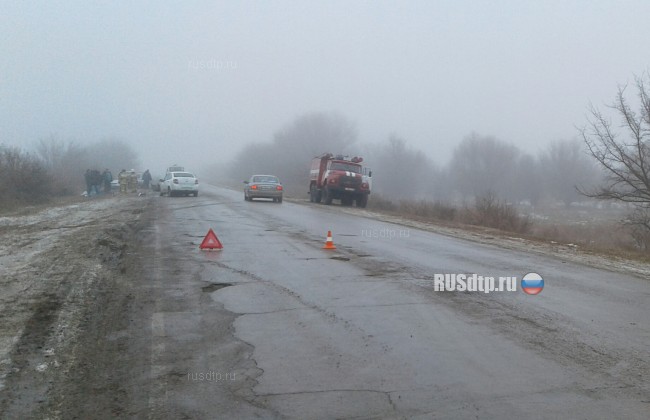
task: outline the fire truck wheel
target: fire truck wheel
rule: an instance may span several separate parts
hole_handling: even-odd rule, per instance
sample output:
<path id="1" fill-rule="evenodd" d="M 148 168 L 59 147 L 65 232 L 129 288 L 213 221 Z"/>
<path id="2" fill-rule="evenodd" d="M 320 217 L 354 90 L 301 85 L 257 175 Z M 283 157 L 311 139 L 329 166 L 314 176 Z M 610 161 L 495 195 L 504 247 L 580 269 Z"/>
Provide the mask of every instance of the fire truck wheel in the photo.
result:
<path id="1" fill-rule="evenodd" d="M 324 188 L 322 192 L 322 200 L 325 205 L 331 205 L 333 199 L 330 192 L 328 188 Z"/>
<path id="2" fill-rule="evenodd" d="M 321 192 L 317 189 L 315 185 L 311 185 L 310 190 L 310 201 L 317 203 L 320 203 L 321 201 Z"/>

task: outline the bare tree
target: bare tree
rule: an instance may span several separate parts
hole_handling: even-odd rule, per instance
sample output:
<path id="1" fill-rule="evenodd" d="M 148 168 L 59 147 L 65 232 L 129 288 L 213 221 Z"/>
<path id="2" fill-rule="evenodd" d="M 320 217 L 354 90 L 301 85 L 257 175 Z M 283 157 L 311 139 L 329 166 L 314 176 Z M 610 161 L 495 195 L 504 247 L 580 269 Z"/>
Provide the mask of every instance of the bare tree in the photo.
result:
<path id="1" fill-rule="evenodd" d="M 394 134 L 380 147 L 375 146 L 370 153 L 369 157 L 374 167 L 374 191 L 388 198 L 395 199 L 431 199 L 435 189 L 435 184 L 439 181 L 438 170 L 422 151 L 409 147 L 405 140 Z"/>
<path id="2" fill-rule="evenodd" d="M 578 139 L 572 140 L 557 141 L 550 143 L 546 151 L 540 154 L 539 160 L 541 169 L 540 173 L 546 193 L 551 197 L 564 203 L 567 207 L 573 202 L 583 197 L 578 190 L 592 187 L 598 183 L 601 173 L 594 165 L 585 151 L 584 146 Z"/>
<path id="3" fill-rule="evenodd" d="M 246 146 L 240 151 L 232 162 L 230 174 L 235 177 L 234 181 L 245 179 L 255 173 L 270 173 L 278 176 L 289 191 L 294 194 L 308 191 L 308 177 L 311 160 L 315 156 L 328 152 L 336 154 L 350 152 L 350 147 L 356 140 L 357 133 L 354 123 L 342 115 L 335 113 L 311 113 L 300 116 L 276 132 L 271 142 L 250 144 Z"/>
<path id="4" fill-rule="evenodd" d="M 455 149 L 450 162 L 450 175 L 458 192 L 466 198 L 482 197 L 488 194 L 495 195 L 502 199 L 513 199 L 514 185 L 517 165 L 521 152 L 516 146 L 500 141 L 493 137 L 484 137 L 473 133 L 461 142 Z"/>
<path id="5" fill-rule="evenodd" d="M 87 146 L 89 162 L 90 166 L 101 171 L 106 168 L 110 169 L 114 174 L 118 173 L 121 169 L 147 169 L 145 168 L 140 168 L 138 155 L 129 143 L 119 138 L 104 138 Z"/>
<path id="6" fill-rule="evenodd" d="M 634 112 L 626 95 L 627 86 L 620 86 L 613 104 L 609 106 L 620 119 L 619 132 L 613 125 L 609 118 L 599 110 L 592 106 L 588 123 L 581 131 L 582 138 L 594 159 L 605 169 L 606 175 L 604 184 L 592 191 L 580 191 L 585 195 L 601 199 L 616 200 L 631 204 L 635 210 L 631 217 L 630 221 L 650 230 L 647 224 L 647 214 L 650 210 L 650 97 L 643 77 L 635 77 L 636 92 L 639 103 L 639 112 Z"/>
<path id="7" fill-rule="evenodd" d="M 89 167 L 87 150 L 71 141 L 65 142 L 59 139 L 56 136 L 52 135 L 45 139 L 41 139 L 36 145 L 36 152 L 44 164 L 52 181 L 51 185 L 53 194 L 58 195 L 62 195 L 75 194 L 85 186 L 83 178 L 84 171 Z"/>

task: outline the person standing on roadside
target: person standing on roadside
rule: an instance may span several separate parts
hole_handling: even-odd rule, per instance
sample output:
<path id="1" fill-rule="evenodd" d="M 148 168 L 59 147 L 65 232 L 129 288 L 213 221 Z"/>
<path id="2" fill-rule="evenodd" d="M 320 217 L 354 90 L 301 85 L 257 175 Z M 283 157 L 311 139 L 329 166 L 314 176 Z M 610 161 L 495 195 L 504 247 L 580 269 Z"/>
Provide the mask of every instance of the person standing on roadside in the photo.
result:
<path id="1" fill-rule="evenodd" d="M 100 187 L 103 183 L 102 175 L 101 174 L 97 169 L 92 169 L 91 172 L 92 190 L 94 190 L 94 195 L 99 195 L 100 193 Z"/>
<path id="2" fill-rule="evenodd" d="M 142 177 L 144 190 L 148 190 L 149 188 L 149 186 L 152 179 L 152 177 L 148 169 L 143 173 Z"/>
<path id="3" fill-rule="evenodd" d="M 128 188 L 129 192 L 133 193 L 137 193 L 137 176 L 134 169 L 132 169 L 128 174 L 128 181 L 127 179 L 128 184 Z"/>
<path id="4" fill-rule="evenodd" d="M 118 176 L 118 180 L 120 188 L 120 193 L 122 194 L 126 194 L 127 192 L 128 175 L 125 169 L 123 169 L 119 172 Z"/>
<path id="5" fill-rule="evenodd" d="M 111 192 L 111 182 L 113 181 L 113 177 L 111 172 L 108 168 L 103 172 L 102 176 L 104 184 L 104 193 L 107 194 Z"/>

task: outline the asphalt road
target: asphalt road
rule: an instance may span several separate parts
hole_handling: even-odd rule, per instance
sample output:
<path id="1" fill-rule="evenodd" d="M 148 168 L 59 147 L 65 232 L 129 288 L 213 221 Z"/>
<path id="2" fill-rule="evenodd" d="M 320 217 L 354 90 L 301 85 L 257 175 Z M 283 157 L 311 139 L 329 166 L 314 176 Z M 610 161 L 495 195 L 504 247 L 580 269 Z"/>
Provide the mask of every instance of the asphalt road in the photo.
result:
<path id="1" fill-rule="evenodd" d="M 133 380 L 132 399 L 151 417 L 270 418 L 478 418 L 485 419 L 562 418 L 650 418 L 650 281 L 582 266 L 522 250 L 516 252 L 356 216 L 339 208 L 313 204 L 245 202 L 241 193 L 204 185 L 199 198 L 154 198 L 155 219 L 143 240 L 144 277 L 138 284 L 139 307 L 132 316 L 141 318 L 142 335 L 132 337 L 130 350 L 137 349 L 142 368 Z M 521 276 L 534 271 L 545 277 L 544 292 L 533 297 L 521 292 L 434 292 L 434 273 L 475 273 L 487 276 Z M 198 251 L 198 245 L 210 227 L 214 229 L 225 248 L 219 252 Z M 328 230 L 332 230 L 337 251 L 321 250 Z"/>

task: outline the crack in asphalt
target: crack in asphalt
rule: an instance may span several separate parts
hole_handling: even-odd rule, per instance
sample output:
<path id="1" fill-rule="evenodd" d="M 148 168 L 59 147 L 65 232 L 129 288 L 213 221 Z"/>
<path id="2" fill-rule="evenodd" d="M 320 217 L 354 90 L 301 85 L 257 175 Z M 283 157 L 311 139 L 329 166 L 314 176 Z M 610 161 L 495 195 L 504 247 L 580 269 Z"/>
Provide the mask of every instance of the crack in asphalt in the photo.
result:
<path id="1" fill-rule="evenodd" d="M 372 389 L 356 388 L 335 388 L 333 389 L 289 392 L 275 393 L 255 393 L 256 398 L 282 397 L 291 395 L 293 396 L 325 394 L 330 393 L 368 393 L 381 395 L 385 397 L 394 414 L 398 414 L 398 410 L 390 394 L 399 391 L 384 391 Z M 400 418 L 405 418 L 404 416 L 400 416 Z"/>

